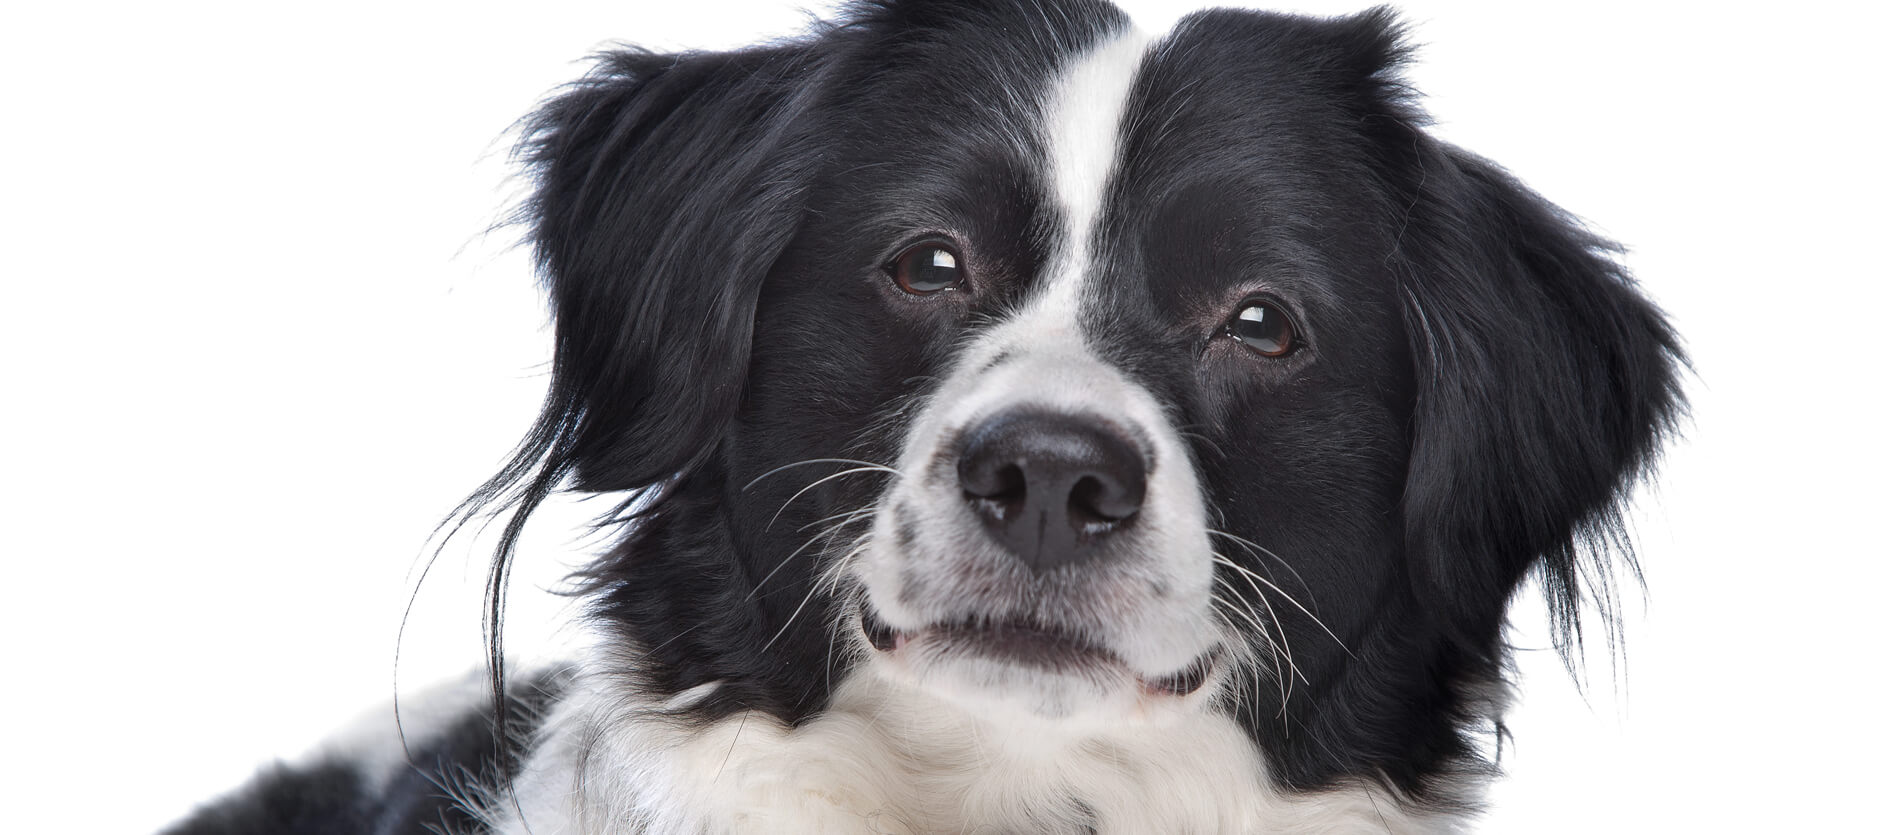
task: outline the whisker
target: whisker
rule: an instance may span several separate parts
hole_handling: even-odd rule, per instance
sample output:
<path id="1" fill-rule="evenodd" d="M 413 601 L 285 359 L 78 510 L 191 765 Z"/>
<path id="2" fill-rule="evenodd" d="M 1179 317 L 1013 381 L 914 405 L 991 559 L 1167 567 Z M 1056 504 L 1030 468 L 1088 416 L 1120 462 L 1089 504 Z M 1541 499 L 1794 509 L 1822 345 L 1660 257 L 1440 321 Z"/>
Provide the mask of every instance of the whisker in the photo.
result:
<path id="1" fill-rule="evenodd" d="M 856 520 L 869 516 L 869 512 L 863 510 L 840 515 L 847 517 L 813 536 L 795 549 L 755 584 L 754 588 L 747 596 L 748 600 L 755 599 L 766 583 L 801 552 L 819 540 L 834 535 L 841 529 Z M 806 528 L 800 528 L 801 532 Z"/>
<path id="2" fill-rule="evenodd" d="M 836 514 L 816 520 L 800 527 L 797 531 L 801 532 L 825 523 L 849 517 L 853 519 L 874 516 L 877 512 L 874 507 L 868 507 Z"/>
<path id="3" fill-rule="evenodd" d="M 1232 560 L 1216 553 L 1217 561 L 1239 572 L 1251 582 L 1257 582 L 1272 590 L 1304 614 L 1323 630 L 1332 640 L 1349 654 L 1356 658 L 1356 654 L 1343 640 L 1314 613 L 1278 585 Z M 1236 537 L 1209 529 L 1213 533 L 1219 533 L 1245 545 L 1251 544 Z M 1270 557 L 1272 552 L 1266 552 Z M 1273 559 L 1280 560 L 1275 555 Z"/>
<path id="4" fill-rule="evenodd" d="M 1246 678 L 1241 677 L 1242 670 L 1237 669 L 1231 695 L 1236 709 L 1250 701 L 1248 689 L 1257 695 L 1259 688 L 1259 665 L 1250 645 L 1245 640 L 1245 631 L 1237 627 L 1225 612 L 1216 609 L 1211 613 L 1230 636 L 1229 643 L 1250 648 L 1243 654 L 1237 652 L 1235 662 L 1237 668 L 1245 668 Z"/>
<path id="5" fill-rule="evenodd" d="M 1284 659 L 1289 670 L 1304 683 L 1311 684 L 1294 663 L 1289 649 L 1285 646 L 1286 640 L 1284 631 L 1270 607 L 1266 607 L 1268 614 L 1274 621 L 1276 630 L 1280 632 L 1280 640 L 1276 642 L 1273 638 L 1272 634 L 1267 632 L 1263 622 L 1259 628 L 1259 634 L 1262 639 L 1271 649 L 1275 650 L 1279 657 Z M 1237 610 L 1242 608 L 1216 595 L 1215 600 Z"/>
<path id="6" fill-rule="evenodd" d="M 1293 677 L 1310 686 L 1311 682 L 1298 668 L 1291 653 L 1291 644 L 1285 633 L 1284 627 L 1269 599 L 1255 582 L 1253 573 L 1240 566 L 1231 559 L 1218 552 L 1210 552 L 1217 563 L 1234 568 L 1242 574 L 1257 595 L 1280 636 L 1280 651 L 1284 657 L 1289 675 L 1279 675 L 1281 686 L 1281 714 L 1283 719 L 1291 699 Z M 1269 635 L 1268 644 L 1273 645 Z M 1222 582 L 1231 589 L 1232 585 Z"/>
<path id="7" fill-rule="evenodd" d="M 1266 581 L 1225 555 L 1217 551 L 1211 551 L 1215 563 L 1235 569 L 1252 589 L 1269 615 L 1274 617 L 1276 627 L 1280 627 L 1281 640 L 1285 643 L 1286 637 L 1283 628 L 1280 624 L 1271 602 L 1259 584 Z M 1232 585 L 1222 582 L 1231 589 Z M 1237 588 L 1233 591 L 1240 596 Z"/>
<path id="8" fill-rule="evenodd" d="M 822 584 L 814 582 L 811 588 L 781 627 L 760 649 L 761 654 L 771 647 L 790 627 L 796 620 L 803 610 L 816 595 Z"/>
<path id="9" fill-rule="evenodd" d="M 863 549 L 868 543 L 872 535 L 872 531 L 866 531 L 858 536 L 839 558 L 833 567 L 827 573 L 831 575 L 830 584 L 827 593 L 836 596 L 837 588 L 843 581 L 850 563 Z M 820 582 L 825 579 L 821 575 Z"/>
<path id="10" fill-rule="evenodd" d="M 834 597 L 851 561 L 871 539 L 873 531 L 866 529 L 853 538 L 850 544 L 812 582 L 811 587 L 776 633 L 761 646 L 759 651 L 763 653 L 785 634 L 810 602 L 823 588 L 828 597 Z M 769 578 L 800 552 L 819 539 L 830 538 L 835 544 L 837 534 L 856 522 L 874 515 L 875 506 L 867 506 L 830 517 L 843 519 L 805 542 L 770 572 L 765 579 Z M 837 473 L 833 477 L 847 473 Z"/>
<path id="11" fill-rule="evenodd" d="M 1247 607 L 1241 612 L 1256 629 L 1259 634 L 1270 641 L 1271 637 L 1266 632 L 1266 628 L 1263 622 L 1252 612 L 1251 607 Z M 1238 588 L 1216 575 L 1214 580 L 1233 594 L 1236 602 L 1243 602 L 1245 598 Z"/>
<path id="12" fill-rule="evenodd" d="M 820 478 L 794 493 L 771 518 L 765 527 L 768 531 L 776 522 L 777 518 L 795 501 L 805 493 L 831 480 L 855 473 L 874 471 L 879 471 L 880 467 L 872 466 L 849 469 Z"/>
<path id="13" fill-rule="evenodd" d="M 895 474 L 900 473 L 895 468 L 863 460 L 840 458 L 816 458 L 791 463 L 770 470 L 756 477 L 741 488 L 741 492 L 748 491 L 761 481 L 773 475 L 786 470 L 805 465 L 825 463 L 839 463 L 850 464 Z"/>
<path id="14" fill-rule="evenodd" d="M 1310 587 L 1296 569 L 1272 551 L 1257 543 L 1216 528 L 1206 528 L 1206 532 L 1228 539 L 1248 548 L 1250 552 L 1270 558 L 1284 568 L 1301 583 L 1304 591 L 1311 597 L 1313 593 Z"/>
<path id="15" fill-rule="evenodd" d="M 1239 672 L 1244 678 L 1236 677 L 1232 708 L 1238 718 L 1242 709 L 1260 696 L 1264 689 L 1261 679 L 1267 669 L 1255 644 L 1245 640 L 1246 630 L 1238 628 L 1226 614 L 1217 609 L 1214 613 L 1233 636 L 1233 643 L 1238 645 L 1235 660 L 1236 665 L 1242 668 Z M 1276 667 L 1273 671 L 1274 679 L 1281 684 L 1277 689 L 1281 697 L 1279 714 L 1284 723 L 1287 719 L 1287 708 L 1291 698 L 1290 676 L 1280 673 L 1278 666 L 1283 661 L 1276 652 L 1272 657 Z M 1271 647 L 1271 639 L 1267 638 L 1267 642 Z"/>

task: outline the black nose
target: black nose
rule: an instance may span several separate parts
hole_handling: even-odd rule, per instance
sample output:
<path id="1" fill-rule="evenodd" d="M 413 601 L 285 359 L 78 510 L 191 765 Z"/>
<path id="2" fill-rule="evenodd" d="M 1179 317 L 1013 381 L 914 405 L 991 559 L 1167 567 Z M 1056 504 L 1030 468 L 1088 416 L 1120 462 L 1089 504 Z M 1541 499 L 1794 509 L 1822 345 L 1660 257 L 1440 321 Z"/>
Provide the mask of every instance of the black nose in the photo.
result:
<path id="1" fill-rule="evenodd" d="M 963 435 L 957 473 L 967 501 L 993 537 L 1036 573 L 1097 557 L 1109 536 L 1139 511 L 1145 492 L 1146 458 L 1128 437 L 1101 419 L 1036 411 L 1009 411 L 985 419 Z"/>

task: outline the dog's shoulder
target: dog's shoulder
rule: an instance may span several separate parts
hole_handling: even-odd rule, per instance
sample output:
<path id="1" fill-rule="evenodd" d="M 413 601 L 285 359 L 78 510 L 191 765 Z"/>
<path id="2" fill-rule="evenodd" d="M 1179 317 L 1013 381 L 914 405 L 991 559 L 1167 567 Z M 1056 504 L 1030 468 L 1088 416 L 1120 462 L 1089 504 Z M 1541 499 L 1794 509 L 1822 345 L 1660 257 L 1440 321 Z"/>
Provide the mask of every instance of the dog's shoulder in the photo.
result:
<path id="1" fill-rule="evenodd" d="M 484 831 L 476 811 L 490 805 L 495 787 L 506 785 L 518 772 L 542 716 L 568 687 L 567 673 L 550 670 L 510 679 L 501 724 L 497 724 L 486 676 L 472 676 L 373 711 L 301 759 L 266 765 L 248 784 L 203 806 L 161 835 L 371 835 L 430 832 L 452 835 Z"/>

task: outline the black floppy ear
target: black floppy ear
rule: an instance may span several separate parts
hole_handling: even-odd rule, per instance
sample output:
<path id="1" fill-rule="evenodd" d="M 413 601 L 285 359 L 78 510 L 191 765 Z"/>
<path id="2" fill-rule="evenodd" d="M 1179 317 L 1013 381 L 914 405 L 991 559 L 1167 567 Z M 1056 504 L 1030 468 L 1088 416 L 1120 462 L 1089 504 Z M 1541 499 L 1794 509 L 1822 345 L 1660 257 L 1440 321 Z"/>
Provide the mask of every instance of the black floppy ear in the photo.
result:
<path id="1" fill-rule="evenodd" d="M 1517 583 L 1538 561 L 1551 607 L 1555 640 L 1566 651 L 1573 646 L 1584 590 L 1606 580 L 1614 558 L 1629 556 L 1621 515 L 1625 493 L 1653 460 L 1682 406 L 1676 373 L 1682 356 L 1673 330 L 1612 258 L 1617 249 L 1487 161 L 1421 138 L 1428 148 L 1403 286 L 1418 389 L 1413 448 L 1404 502 L 1407 551 L 1414 588 L 1426 604 L 1463 628 L 1461 634 L 1495 640 L 1497 620 Z"/>
<path id="2" fill-rule="evenodd" d="M 665 55 L 629 49 L 604 55 L 594 70 L 528 118 L 519 152 L 535 187 L 522 213 L 553 303 L 556 340 L 551 389 L 540 421 L 512 467 L 517 477 L 544 455 L 542 478 L 571 472 L 579 490 L 627 490 L 661 482 L 708 456 L 737 406 L 745 384 L 755 304 L 761 283 L 799 223 L 802 168 L 794 128 L 809 57 L 805 43 L 724 53 Z"/>

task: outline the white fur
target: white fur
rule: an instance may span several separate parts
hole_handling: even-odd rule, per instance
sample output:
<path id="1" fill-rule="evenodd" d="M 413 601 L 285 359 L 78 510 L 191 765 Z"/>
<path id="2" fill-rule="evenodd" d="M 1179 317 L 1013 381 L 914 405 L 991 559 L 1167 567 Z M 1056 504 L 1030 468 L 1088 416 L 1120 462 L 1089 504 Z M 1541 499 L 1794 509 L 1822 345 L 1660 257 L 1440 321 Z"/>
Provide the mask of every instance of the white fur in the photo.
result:
<path id="1" fill-rule="evenodd" d="M 1066 236 L 1040 306 L 1059 307 L 1079 303 L 1090 267 L 1089 237 L 1099 217 L 1107 187 L 1118 168 L 1122 139 L 1120 125 L 1138 73 L 1151 44 L 1149 37 L 1132 28 L 1072 62 L 1045 98 L 1044 112 L 1050 114 L 1044 130 L 1044 153 L 1049 157 L 1049 193 L 1064 217 Z"/>
<path id="2" fill-rule="evenodd" d="M 1269 790 L 1254 743 L 1223 715 L 1197 713 L 1078 727 L 973 714 L 954 703 L 864 674 L 843 681 L 825 714 L 793 730 L 762 714 L 747 713 L 708 727 L 681 723 L 658 705 L 627 700 L 626 672 L 585 674 L 551 717 L 541 744 L 515 785 L 520 811 L 503 798 L 491 805 L 490 823 L 502 835 L 716 835 L 758 833 L 1075 833 L 1092 823 L 1101 835 L 1390 832 L 1417 833 L 1456 831 L 1453 820 L 1402 811 L 1383 790 L 1360 786 L 1293 797 Z"/>

